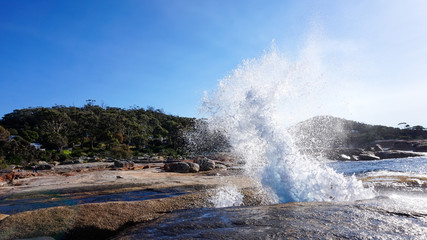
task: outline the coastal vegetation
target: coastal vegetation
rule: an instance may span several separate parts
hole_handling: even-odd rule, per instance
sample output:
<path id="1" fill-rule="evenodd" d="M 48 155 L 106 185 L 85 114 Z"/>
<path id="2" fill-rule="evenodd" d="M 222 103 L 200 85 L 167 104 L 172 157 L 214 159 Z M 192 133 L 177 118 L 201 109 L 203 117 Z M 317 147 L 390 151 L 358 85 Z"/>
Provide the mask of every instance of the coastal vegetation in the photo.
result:
<path id="1" fill-rule="evenodd" d="M 68 159 L 83 157 L 100 158 L 108 157 L 122 159 L 134 156 L 158 154 L 168 156 L 175 156 L 185 153 L 183 134 L 193 128 L 195 123 L 195 119 L 170 115 L 165 113 L 161 110 L 150 107 L 146 109 L 135 107 L 128 109 L 96 105 L 93 100 L 88 100 L 86 105 L 82 107 L 66 106 L 40 107 L 19 109 L 5 115 L 0 121 L 0 162 L 3 166 L 9 164 L 27 165 L 36 161 L 64 161 Z"/>

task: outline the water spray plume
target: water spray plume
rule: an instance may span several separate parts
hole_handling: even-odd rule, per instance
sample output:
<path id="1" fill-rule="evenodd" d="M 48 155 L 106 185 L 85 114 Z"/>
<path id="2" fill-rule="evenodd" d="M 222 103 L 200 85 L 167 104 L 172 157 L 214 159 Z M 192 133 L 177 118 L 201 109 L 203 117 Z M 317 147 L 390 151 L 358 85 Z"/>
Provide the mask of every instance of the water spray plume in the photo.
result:
<path id="1" fill-rule="evenodd" d="M 226 186 L 222 186 L 217 189 L 213 197 L 210 199 L 213 204 L 216 208 L 219 208 L 233 206 L 239 206 L 243 204 L 243 194 L 239 192 L 237 188 L 235 186 L 227 185 Z"/>
<path id="2" fill-rule="evenodd" d="M 205 95 L 203 108 L 209 116 L 208 120 L 209 127 L 224 134 L 229 140 L 233 153 L 242 158 L 245 163 L 245 174 L 253 179 L 263 187 L 264 191 L 270 193 L 275 202 L 308 201 L 349 201 L 366 198 L 373 197 L 372 191 L 363 187 L 362 182 L 353 177 L 347 178 L 316 160 L 299 153 L 294 143 L 294 139 L 288 133 L 282 115 L 292 108 L 291 114 L 296 114 L 292 104 L 300 99 L 310 95 L 311 87 L 317 87 L 322 80 L 321 63 L 316 46 L 308 44 L 307 48 L 302 51 L 302 55 L 295 61 L 290 61 L 286 58 L 274 47 L 258 59 L 246 60 L 227 77 L 220 81 L 217 91 Z"/>

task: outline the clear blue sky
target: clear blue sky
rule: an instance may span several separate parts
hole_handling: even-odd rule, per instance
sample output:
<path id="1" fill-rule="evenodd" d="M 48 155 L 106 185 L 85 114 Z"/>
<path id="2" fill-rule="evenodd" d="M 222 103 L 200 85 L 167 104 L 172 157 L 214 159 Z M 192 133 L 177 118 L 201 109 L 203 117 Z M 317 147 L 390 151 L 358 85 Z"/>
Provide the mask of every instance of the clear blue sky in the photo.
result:
<path id="1" fill-rule="evenodd" d="M 97 104 L 126 108 L 133 106 L 161 108 L 168 113 L 183 116 L 196 117 L 204 91 L 214 89 L 218 80 L 224 77 L 245 59 L 259 57 L 269 48 L 273 39 L 281 50 L 290 56 L 296 55 L 314 22 L 322 26 L 322 44 L 328 49 L 338 46 L 344 53 L 337 59 L 357 68 L 356 74 L 347 74 L 338 85 L 344 88 L 338 90 L 346 97 L 344 109 L 331 107 L 327 113 L 360 121 L 395 126 L 400 121 L 427 126 L 427 115 L 425 111 L 425 96 L 427 85 L 427 4 L 420 0 L 406 1 L 355 0 L 343 1 L 257 1 L 170 0 L 71 1 L 0 0 L 0 79 L 1 93 L 0 116 L 19 108 L 42 106 L 65 105 L 83 106 L 86 99 L 95 99 Z"/>

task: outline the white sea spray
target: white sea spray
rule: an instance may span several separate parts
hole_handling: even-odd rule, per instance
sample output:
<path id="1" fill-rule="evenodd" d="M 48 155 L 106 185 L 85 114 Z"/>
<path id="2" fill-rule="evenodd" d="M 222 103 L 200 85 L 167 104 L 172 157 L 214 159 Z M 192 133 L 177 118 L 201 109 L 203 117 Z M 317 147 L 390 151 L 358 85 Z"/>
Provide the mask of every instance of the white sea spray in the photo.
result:
<path id="1" fill-rule="evenodd" d="M 215 206 L 213 207 L 219 208 L 235 206 L 239 206 L 243 204 L 243 194 L 239 192 L 239 191 L 235 186 L 231 185 L 225 185 L 215 189 L 214 195 L 210 198 L 210 202 Z"/>
<path id="2" fill-rule="evenodd" d="M 310 93 L 310 86 L 316 86 L 316 81 L 321 81 L 322 76 L 320 63 L 314 49 L 310 47 L 304 50 L 301 59 L 294 61 L 290 61 L 274 48 L 258 59 L 249 60 L 245 61 L 227 77 L 220 82 L 217 90 L 205 96 L 203 108 L 208 114 L 208 123 L 211 128 L 221 132 L 228 138 L 233 152 L 245 161 L 245 174 L 261 185 L 268 192 L 272 194 L 271 199 L 277 199 L 277 202 L 306 201 L 350 201 L 373 197 L 372 190 L 363 188 L 362 182 L 353 177 L 346 177 L 342 174 L 338 174 L 331 168 L 321 162 L 299 153 L 293 139 L 284 126 L 282 117 L 286 107 L 293 108 L 291 103 Z M 221 196 L 220 201 L 226 201 Z"/>

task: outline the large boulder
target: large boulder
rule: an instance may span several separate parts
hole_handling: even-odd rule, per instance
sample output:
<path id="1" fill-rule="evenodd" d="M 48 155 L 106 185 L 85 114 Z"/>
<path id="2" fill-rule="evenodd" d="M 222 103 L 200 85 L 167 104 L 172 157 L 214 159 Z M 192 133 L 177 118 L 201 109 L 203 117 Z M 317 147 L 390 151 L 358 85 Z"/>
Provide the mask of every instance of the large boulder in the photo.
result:
<path id="1" fill-rule="evenodd" d="M 188 164 L 190 168 L 189 171 L 190 172 L 194 173 L 199 172 L 200 168 L 199 164 L 190 162 L 186 163 Z"/>
<path id="2" fill-rule="evenodd" d="M 170 172 L 188 173 L 189 173 L 192 168 L 188 163 L 184 162 L 172 162 L 164 165 L 164 167 L 165 171 Z M 194 168 L 196 167 L 194 166 L 193 166 Z"/>
<path id="3" fill-rule="evenodd" d="M 200 167 L 200 171 L 208 171 L 214 169 L 215 169 L 215 161 L 211 160 L 207 158 L 200 158 L 196 160 L 196 162 Z"/>
<path id="4" fill-rule="evenodd" d="M 125 161 L 118 160 L 114 160 L 114 167 L 119 168 L 130 168 L 134 167 L 134 163 L 133 161 L 129 161 L 125 160 Z"/>
<path id="5" fill-rule="evenodd" d="M 48 170 L 52 169 L 53 165 L 46 163 L 48 162 L 43 161 L 39 161 L 39 163 L 33 168 L 36 170 Z"/>

